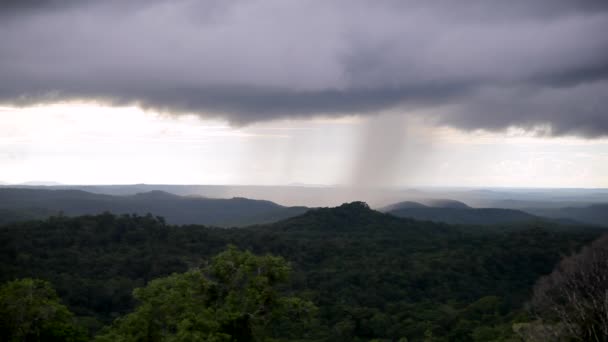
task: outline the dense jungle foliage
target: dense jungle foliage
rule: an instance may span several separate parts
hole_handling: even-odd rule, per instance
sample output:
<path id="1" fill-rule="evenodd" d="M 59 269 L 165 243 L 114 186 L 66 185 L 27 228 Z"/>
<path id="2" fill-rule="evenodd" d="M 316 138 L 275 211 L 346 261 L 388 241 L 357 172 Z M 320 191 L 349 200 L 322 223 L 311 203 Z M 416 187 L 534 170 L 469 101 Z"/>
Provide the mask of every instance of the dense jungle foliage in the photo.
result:
<path id="1" fill-rule="evenodd" d="M 105 214 L 72 218 L 52 217 L 47 220 L 11 224 L 0 227 L 0 280 L 7 282 L 20 278 L 34 278 L 48 281 L 74 316 L 74 324 L 101 340 L 112 340 L 112 334 L 126 333 L 122 322 L 150 317 L 149 308 L 157 307 L 159 317 L 176 307 L 162 305 L 184 291 L 200 294 L 198 300 L 214 310 L 191 315 L 206 317 L 202 325 L 214 332 L 216 340 L 249 340 L 253 339 L 339 341 L 399 340 L 418 341 L 459 341 L 520 340 L 512 327 L 531 320 L 523 305 L 530 300 L 534 283 L 542 276 L 550 273 L 561 258 L 571 254 L 598 237 L 602 231 L 596 228 L 570 227 L 544 222 L 527 225 L 459 226 L 405 219 L 371 210 L 364 203 L 356 202 L 334 208 L 315 209 L 299 216 L 272 224 L 229 229 L 193 225 L 181 226 L 168 225 L 161 217 Z M 272 256 L 254 256 L 272 254 L 281 275 L 265 278 L 260 284 L 252 280 L 262 272 L 259 268 L 245 268 L 253 275 L 241 278 L 238 303 L 259 300 L 261 292 L 274 304 L 286 297 L 293 307 L 273 306 L 263 320 L 273 320 L 272 327 L 250 323 L 247 338 L 225 333 L 242 322 L 233 298 L 211 289 L 229 281 L 210 271 L 230 251 L 251 259 L 250 266 Z M 177 331 L 191 333 L 197 326 L 175 321 L 168 329 L 176 334 L 171 340 L 213 339 L 209 336 L 177 335 Z M 192 290 L 192 284 L 209 284 L 210 288 Z M 157 341 L 148 335 L 134 340 Z"/>

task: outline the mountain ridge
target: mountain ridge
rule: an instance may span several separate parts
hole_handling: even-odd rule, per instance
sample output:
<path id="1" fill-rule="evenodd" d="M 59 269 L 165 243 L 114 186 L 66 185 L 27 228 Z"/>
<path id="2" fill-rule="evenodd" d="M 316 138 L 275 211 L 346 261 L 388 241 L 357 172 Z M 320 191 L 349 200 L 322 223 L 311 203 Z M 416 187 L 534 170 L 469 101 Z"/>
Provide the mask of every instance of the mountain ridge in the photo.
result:
<path id="1" fill-rule="evenodd" d="M 14 218 L 40 219 L 61 213 L 68 216 L 75 216 L 97 214 L 107 211 L 116 214 L 138 214 L 143 215 L 150 213 L 156 216 L 163 216 L 170 224 L 200 224 L 224 227 L 239 226 L 272 222 L 305 212 L 308 207 L 286 207 L 270 201 L 250 199 L 239 197 L 227 199 L 186 196 L 180 196 L 157 190 L 128 195 L 118 196 L 92 193 L 80 190 L 64 190 L 9 188 L 0 188 L 0 210 L 4 210 L 7 215 Z M 20 212 L 29 214 L 21 216 Z"/>

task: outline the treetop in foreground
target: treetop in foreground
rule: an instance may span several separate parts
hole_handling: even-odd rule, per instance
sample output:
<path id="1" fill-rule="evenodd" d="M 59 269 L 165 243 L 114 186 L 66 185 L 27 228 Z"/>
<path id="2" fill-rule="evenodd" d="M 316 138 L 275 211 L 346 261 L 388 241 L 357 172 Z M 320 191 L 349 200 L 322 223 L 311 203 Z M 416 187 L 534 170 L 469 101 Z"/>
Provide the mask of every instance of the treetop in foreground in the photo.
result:
<path id="1" fill-rule="evenodd" d="M 48 281 L 26 278 L 9 282 L 0 287 L 0 340 L 5 341 L 85 341 L 86 337 L 83 330 L 76 326 L 72 313 L 60 301 L 58 296 Z"/>
<path id="2" fill-rule="evenodd" d="M 295 297 L 282 295 L 277 287 L 289 280 L 290 267 L 283 258 L 268 255 L 260 256 L 230 246 L 227 250 L 214 257 L 205 267 L 151 281 L 147 286 L 133 290 L 139 304 L 133 312 L 117 320 L 98 337 L 96 341 L 261 341 L 271 337 L 278 338 L 305 332 L 304 326 L 315 316 L 316 308 L 311 302 Z"/>

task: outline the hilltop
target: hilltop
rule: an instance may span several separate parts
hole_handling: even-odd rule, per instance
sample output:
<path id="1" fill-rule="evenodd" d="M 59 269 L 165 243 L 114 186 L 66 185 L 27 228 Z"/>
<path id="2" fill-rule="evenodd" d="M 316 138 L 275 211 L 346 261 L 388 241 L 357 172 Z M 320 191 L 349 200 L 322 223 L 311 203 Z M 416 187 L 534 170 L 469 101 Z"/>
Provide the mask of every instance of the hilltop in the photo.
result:
<path id="1" fill-rule="evenodd" d="M 395 216 L 420 220 L 424 220 L 454 224 L 477 225 L 489 225 L 534 222 L 542 219 L 541 217 L 527 213 L 521 210 L 496 208 L 473 208 L 462 202 L 454 200 L 444 199 L 438 200 L 428 200 L 423 204 L 418 202 L 408 201 L 399 202 L 379 209 L 381 211 Z"/>

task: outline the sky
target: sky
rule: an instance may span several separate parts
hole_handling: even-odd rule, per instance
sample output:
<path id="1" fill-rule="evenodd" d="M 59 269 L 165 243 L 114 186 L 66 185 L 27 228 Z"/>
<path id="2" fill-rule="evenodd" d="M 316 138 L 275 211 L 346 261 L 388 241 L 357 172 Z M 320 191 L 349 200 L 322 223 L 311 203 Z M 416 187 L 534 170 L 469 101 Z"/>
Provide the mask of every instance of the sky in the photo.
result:
<path id="1" fill-rule="evenodd" d="M 188 184 L 305 184 L 378 186 L 608 187 L 608 34 L 608 2 L 597 0 L 500 1 L 496 0 L 431 1 L 287 0 L 131 1 L 9 0 L 0 5 L 0 182 L 53 181 L 69 184 L 118 184 L 141 183 Z"/>

